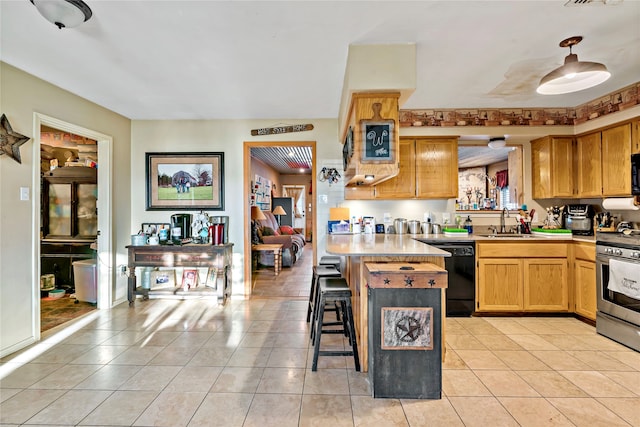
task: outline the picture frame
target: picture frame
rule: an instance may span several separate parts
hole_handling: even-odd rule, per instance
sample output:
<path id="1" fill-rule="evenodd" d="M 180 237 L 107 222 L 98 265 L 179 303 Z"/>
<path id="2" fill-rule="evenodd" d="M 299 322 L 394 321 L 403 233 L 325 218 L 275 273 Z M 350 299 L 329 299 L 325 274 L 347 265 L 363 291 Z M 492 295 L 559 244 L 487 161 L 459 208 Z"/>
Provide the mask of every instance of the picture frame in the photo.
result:
<path id="1" fill-rule="evenodd" d="M 176 285 L 175 280 L 175 269 L 163 269 L 161 270 L 155 270 L 151 271 L 150 276 L 150 290 L 165 288 L 175 288 Z"/>
<path id="2" fill-rule="evenodd" d="M 161 229 L 165 229 L 170 230 L 170 224 L 168 223 L 142 223 L 141 226 L 142 233 L 148 235 L 153 235 L 158 234 Z"/>
<path id="3" fill-rule="evenodd" d="M 224 153 L 220 152 L 149 152 L 145 154 L 146 172 L 146 210 L 224 210 Z"/>
<path id="4" fill-rule="evenodd" d="M 395 138 L 394 131 L 394 125 L 393 121 L 362 121 L 362 153 L 361 162 L 394 162 L 395 150 L 394 144 Z"/>
<path id="5" fill-rule="evenodd" d="M 198 283 L 199 273 L 197 269 L 185 269 L 183 270 L 181 287 L 186 290 L 197 287 Z"/>
<path id="6" fill-rule="evenodd" d="M 381 350 L 434 350 L 434 336 L 433 307 L 381 307 Z"/>

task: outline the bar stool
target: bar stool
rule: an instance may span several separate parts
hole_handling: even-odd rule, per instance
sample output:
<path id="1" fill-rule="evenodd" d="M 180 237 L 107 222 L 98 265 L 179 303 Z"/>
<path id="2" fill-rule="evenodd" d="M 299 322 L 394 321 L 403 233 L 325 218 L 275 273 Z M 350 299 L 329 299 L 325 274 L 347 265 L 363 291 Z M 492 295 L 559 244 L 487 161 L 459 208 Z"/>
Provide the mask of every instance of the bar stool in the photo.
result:
<path id="1" fill-rule="evenodd" d="M 314 349 L 314 353 L 312 367 L 312 371 L 317 371 L 318 356 L 354 356 L 355 370 L 360 372 L 360 366 L 355 331 L 351 299 L 351 291 L 345 279 L 343 278 L 321 278 L 319 282 L 317 303 L 314 312 L 314 322 L 311 330 L 315 330 Z M 321 341 L 322 334 L 344 334 L 348 337 L 352 350 L 334 351 L 320 351 Z M 342 322 L 323 322 L 325 306 L 329 302 L 339 303 L 338 304 L 342 313 Z M 342 324 L 342 329 L 324 329 L 323 326 L 332 325 L 334 324 Z"/>
<path id="2" fill-rule="evenodd" d="M 308 308 L 306 320 L 308 324 L 310 322 L 311 314 L 315 307 L 317 296 L 317 292 L 318 282 L 320 278 L 325 277 L 341 277 L 341 273 L 334 267 L 330 265 L 321 265 L 313 267 L 313 275 L 312 277 Z M 336 311 L 337 316 L 339 316 L 338 312 L 336 308 L 331 307 L 326 310 L 332 311 Z M 313 339 L 313 335 L 311 335 L 311 339 Z M 339 317 L 336 318 L 339 320 Z"/>
<path id="3" fill-rule="evenodd" d="M 330 265 L 334 266 L 339 272 L 341 269 L 341 257 L 339 256 L 331 256 L 325 255 L 320 258 L 319 265 Z"/>

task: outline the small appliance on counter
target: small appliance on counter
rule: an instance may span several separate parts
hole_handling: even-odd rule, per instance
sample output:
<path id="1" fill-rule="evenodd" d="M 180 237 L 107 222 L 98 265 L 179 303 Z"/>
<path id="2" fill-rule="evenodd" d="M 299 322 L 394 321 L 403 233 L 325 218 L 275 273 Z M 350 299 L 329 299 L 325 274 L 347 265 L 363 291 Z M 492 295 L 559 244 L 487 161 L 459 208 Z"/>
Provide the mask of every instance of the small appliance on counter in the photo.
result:
<path id="1" fill-rule="evenodd" d="M 209 229 L 210 239 L 211 244 L 216 245 L 229 243 L 228 235 L 229 223 L 229 216 L 209 216 L 209 221 L 210 225 Z"/>
<path id="2" fill-rule="evenodd" d="M 192 214 L 172 214 L 171 217 L 171 236 L 172 240 L 182 240 L 187 238 L 191 238 L 191 234 Z"/>
<path id="3" fill-rule="evenodd" d="M 572 234 L 581 235 L 593 235 L 594 233 L 593 221 L 594 215 L 594 211 L 591 205 L 583 204 L 572 204 L 570 205 L 566 205 L 563 214 L 564 224 L 564 228 L 572 231 Z"/>

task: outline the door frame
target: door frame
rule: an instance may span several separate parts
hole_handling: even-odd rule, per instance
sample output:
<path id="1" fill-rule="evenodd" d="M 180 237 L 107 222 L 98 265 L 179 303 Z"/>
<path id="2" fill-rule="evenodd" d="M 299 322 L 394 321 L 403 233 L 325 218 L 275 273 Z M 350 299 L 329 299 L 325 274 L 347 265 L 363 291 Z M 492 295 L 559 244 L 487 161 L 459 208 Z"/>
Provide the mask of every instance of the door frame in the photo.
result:
<path id="1" fill-rule="evenodd" d="M 267 142 L 245 141 L 243 145 L 243 172 L 244 178 L 243 189 L 244 201 L 243 205 L 244 217 L 244 261 L 244 297 L 247 298 L 251 296 L 252 292 L 252 282 L 251 269 L 252 265 L 251 240 L 250 192 L 251 180 L 251 148 L 270 147 L 310 147 L 312 152 L 311 155 L 312 162 L 311 169 L 311 179 L 313 184 L 314 179 L 317 175 L 316 168 L 316 141 L 283 141 Z M 312 214 L 312 243 L 314 258 L 317 254 L 316 214 L 316 209 L 314 208 Z"/>
<path id="2" fill-rule="evenodd" d="M 110 309 L 113 295 L 114 282 L 113 273 L 112 220 L 112 199 L 111 176 L 113 141 L 113 137 L 39 113 L 34 112 L 33 125 L 33 155 L 32 186 L 33 190 L 32 221 L 33 239 L 32 243 L 33 299 L 32 303 L 33 309 L 32 330 L 36 340 L 40 340 L 40 259 L 41 253 L 40 246 L 41 182 L 40 176 L 41 170 L 40 156 L 41 126 L 47 126 L 77 135 L 97 140 L 99 167 L 97 171 L 98 179 L 98 192 L 99 196 L 97 201 L 98 221 L 97 252 L 97 309 Z"/>

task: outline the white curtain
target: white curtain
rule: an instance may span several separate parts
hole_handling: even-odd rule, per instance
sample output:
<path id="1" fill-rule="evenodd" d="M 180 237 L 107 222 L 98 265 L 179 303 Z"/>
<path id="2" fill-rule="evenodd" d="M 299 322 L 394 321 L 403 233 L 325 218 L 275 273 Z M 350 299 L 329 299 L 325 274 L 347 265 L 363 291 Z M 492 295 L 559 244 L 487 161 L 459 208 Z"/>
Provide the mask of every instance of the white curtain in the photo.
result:
<path id="1" fill-rule="evenodd" d="M 284 187 L 283 192 L 284 197 L 292 197 L 294 202 L 294 214 L 296 218 L 301 218 L 302 214 L 298 208 L 298 204 L 303 191 L 305 187 Z"/>

